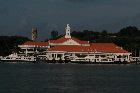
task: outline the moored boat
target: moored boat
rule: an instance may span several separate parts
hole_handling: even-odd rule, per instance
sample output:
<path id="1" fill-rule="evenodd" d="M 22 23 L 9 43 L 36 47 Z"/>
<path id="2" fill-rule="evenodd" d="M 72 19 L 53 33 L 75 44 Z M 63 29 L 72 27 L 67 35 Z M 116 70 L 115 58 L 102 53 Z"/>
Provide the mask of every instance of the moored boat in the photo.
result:
<path id="1" fill-rule="evenodd" d="M 85 57 L 87 58 L 76 58 L 73 60 L 71 60 L 71 63 L 75 63 L 88 64 L 114 64 L 114 61 L 112 59 L 108 59 L 104 58 L 100 59 L 96 58 L 92 59 Z"/>
<path id="2" fill-rule="evenodd" d="M 15 52 L 14 52 L 8 56 L 1 58 L 1 62 L 36 62 L 36 57 L 32 56 L 28 56 L 24 54 L 18 54 Z"/>

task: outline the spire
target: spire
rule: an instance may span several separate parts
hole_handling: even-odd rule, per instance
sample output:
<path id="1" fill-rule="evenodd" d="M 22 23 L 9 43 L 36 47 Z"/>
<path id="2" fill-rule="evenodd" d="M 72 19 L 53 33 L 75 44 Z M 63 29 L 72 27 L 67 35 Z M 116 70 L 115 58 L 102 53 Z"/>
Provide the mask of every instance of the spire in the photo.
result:
<path id="1" fill-rule="evenodd" d="M 71 38 L 70 31 L 70 27 L 68 23 L 66 27 L 65 30 L 66 28 L 66 33 L 65 38 Z"/>

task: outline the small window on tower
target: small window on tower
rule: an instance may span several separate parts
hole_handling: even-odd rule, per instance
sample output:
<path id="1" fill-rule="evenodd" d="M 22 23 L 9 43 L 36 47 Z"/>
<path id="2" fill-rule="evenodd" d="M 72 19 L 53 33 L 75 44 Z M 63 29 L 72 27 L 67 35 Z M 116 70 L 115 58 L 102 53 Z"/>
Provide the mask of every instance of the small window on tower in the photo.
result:
<path id="1" fill-rule="evenodd" d="M 69 31 L 69 30 L 68 29 L 68 31 Z"/>

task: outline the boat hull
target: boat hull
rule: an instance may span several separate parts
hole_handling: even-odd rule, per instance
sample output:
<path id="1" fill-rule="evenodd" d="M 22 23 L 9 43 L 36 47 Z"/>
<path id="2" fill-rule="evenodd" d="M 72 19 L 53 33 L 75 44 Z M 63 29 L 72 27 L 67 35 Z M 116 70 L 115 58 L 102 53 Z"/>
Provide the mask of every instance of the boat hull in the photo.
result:
<path id="1" fill-rule="evenodd" d="M 37 61 L 25 60 L 0 60 L 2 62 L 35 62 Z"/>
<path id="2" fill-rule="evenodd" d="M 24 54 L 18 54 L 15 52 L 14 52 L 8 56 L 6 56 L 2 58 L 1 59 L 0 61 L 3 62 L 36 62 L 36 57 L 32 56 L 28 56 Z"/>
<path id="3" fill-rule="evenodd" d="M 71 63 L 72 63 L 85 64 L 117 64 L 114 62 L 93 62 L 81 61 L 71 61 Z"/>

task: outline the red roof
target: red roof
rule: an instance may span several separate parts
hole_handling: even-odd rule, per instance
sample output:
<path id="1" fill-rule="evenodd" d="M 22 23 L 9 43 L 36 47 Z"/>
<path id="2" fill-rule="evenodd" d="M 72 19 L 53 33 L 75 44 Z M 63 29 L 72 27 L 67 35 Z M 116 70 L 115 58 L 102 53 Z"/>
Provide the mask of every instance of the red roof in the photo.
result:
<path id="1" fill-rule="evenodd" d="M 30 45 L 43 46 L 49 46 L 49 43 L 47 42 L 36 42 L 28 41 L 23 44 L 21 45 Z"/>
<path id="2" fill-rule="evenodd" d="M 103 52 L 116 53 L 129 53 L 129 52 L 116 45 L 113 43 L 91 43 L 91 46 L 95 47 L 93 48 L 96 49 L 97 52 Z"/>
<path id="3" fill-rule="evenodd" d="M 90 46 L 84 46 L 70 45 L 58 45 L 56 46 L 51 48 L 46 51 L 61 51 L 74 52 L 87 52 L 89 49 L 90 51 L 94 48 Z M 93 51 L 94 51 L 94 50 L 93 49 Z"/>
<path id="4" fill-rule="evenodd" d="M 89 42 L 87 41 L 82 41 L 74 37 L 72 37 L 73 40 L 81 44 L 89 44 Z"/>
<path id="5" fill-rule="evenodd" d="M 88 41 L 82 41 L 78 39 L 77 39 L 74 37 L 69 38 L 65 38 L 65 36 L 62 37 L 56 40 L 50 40 L 50 43 L 62 43 L 66 41 L 71 39 L 75 41 L 80 44 L 89 44 Z"/>
<path id="6" fill-rule="evenodd" d="M 112 43 L 91 43 L 91 46 L 83 46 L 69 45 L 58 45 L 47 50 L 48 51 L 60 51 L 75 52 L 98 52 L 113 53 L 129 53 L 129 52 L 123 49 Z"/>

